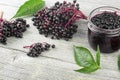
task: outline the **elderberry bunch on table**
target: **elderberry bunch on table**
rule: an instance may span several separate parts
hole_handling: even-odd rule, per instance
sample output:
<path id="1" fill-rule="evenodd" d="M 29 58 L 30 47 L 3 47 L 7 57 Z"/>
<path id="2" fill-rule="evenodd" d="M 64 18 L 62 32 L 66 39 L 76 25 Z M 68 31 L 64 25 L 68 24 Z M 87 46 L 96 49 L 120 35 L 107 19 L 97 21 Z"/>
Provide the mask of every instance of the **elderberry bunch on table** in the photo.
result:
<path id="1" fill-rule="evenodd" d="M 23 36 L 23 32 L 25 32 L 27 28 L 28 26 L 29 28 L 29 24 L 26 23 L 26 20 L 22 19 L 23 18 L 19 18 L 13 21 L 12 22 L 1 19 L 0 22 L 0 43 L 6 44 L 7 38 L 8 37 L 15 36 L 13 37 L 22 38 Z"/>
<path id="2" fill-rule="evenodd" d="M 29 52 L 27 54 L 28 56 L 33 57 L 38 57 L 41 53 L 50 49 L 51 46 L 51 48 L 55 48 L 55 47 L 54 43 L 53 45 L 50 45 L 49 43 L 43 42 L 45 43 L 37 43 L 33 44 L 30 46 L 24 46 L 24 48 L 30 48 Z"/>
<path id="3" fill-rule="evenodd" d="M 34 21 L 33 25 L 36 26 L 40 34 L 46 35 L 44 36 L 47 37 L 50 35 L 51 35 L 51 38 L 54 39 L 63 39 L 67 40 L 67 41 L 73 37 L 73 36 L 77 31 L 78 26 L 74 23 L 78 20 L 81 19 L 87 19 L 87 18 L 79 9 L 79 4 L 75 2 L 77 1 L 75 0 L 73 2 L 73 3 L 68 2 L 64 1 L 63 3 L 57 2 L 52 6 L 53 7 L 47 8 L 47 7 L 42 10 L 38 11 L 34 16 L 32 19 L 33 23 Z"/>

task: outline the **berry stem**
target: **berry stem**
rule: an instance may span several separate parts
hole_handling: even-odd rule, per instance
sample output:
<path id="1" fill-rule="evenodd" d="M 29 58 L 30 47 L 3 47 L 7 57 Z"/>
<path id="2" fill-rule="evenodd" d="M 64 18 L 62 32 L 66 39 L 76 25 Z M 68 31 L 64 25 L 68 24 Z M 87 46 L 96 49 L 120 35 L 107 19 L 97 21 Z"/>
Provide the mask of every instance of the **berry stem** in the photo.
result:
<path id="1" fill-rule="evenodd" d="M 32 46 L 25 46 L 22 48 L 32 48 Z"/>
<path id="2" fill-rule="evenodd" d="M 3 22 L 3 11 L 1 11 L 0 14 L 0 25 L 1 27 L 1 23 Z"/>
<path id="3" fill-rule="evenodd" d="M 87 16 L 86 16 L 82 13 L 83 12 L 79 10 L 78 12 L 77 10 L 77 14 L 81 16 L 82 18 L 87 20 Z"/>
<path id="4" fill-rule="evenodd" d="M 0 37 L 1 36 L 4 34 L 0 33 Z"/>
<path id="5" fill-rule="evenodd" d="M 76 11 L 72 12 L 75 14 L 72 16 L 72 19 L 71 17 L 65 26 L 65 28 L 68 26 L 76 15 L 77 12 Z"/>
<path id="6" fill-rule="evenodd" d="M 40 43 L 33 43 L 32 45 L 28 46 L 23 46 L 23 48 L 31 48 L 36 44 L 42 44 Z"/>
<path id="7" fill-rule="evenodd" d="M 80 19 L 80 18 L 87 19 L 87 15 L 86 17 L 81 11 L 75 10 L 73 12 L 74 14 L 69 20 L 65 26 L 65 28 L 70 24 L 72 20 L 75 20 Z M 69 8 L 64 11 L 74 10 L 72 8 Z M 79 17 L 78 16 L 79 14 Z M 74 19 L 74 18 L 75 18 L 76 19 Z"/>
<path id="8" fill-rule="evenodd" d="M 3 13 L 4 14 L 2 10 L 0 13 L 0 19 L 4 18 L 3 17 Z"/>

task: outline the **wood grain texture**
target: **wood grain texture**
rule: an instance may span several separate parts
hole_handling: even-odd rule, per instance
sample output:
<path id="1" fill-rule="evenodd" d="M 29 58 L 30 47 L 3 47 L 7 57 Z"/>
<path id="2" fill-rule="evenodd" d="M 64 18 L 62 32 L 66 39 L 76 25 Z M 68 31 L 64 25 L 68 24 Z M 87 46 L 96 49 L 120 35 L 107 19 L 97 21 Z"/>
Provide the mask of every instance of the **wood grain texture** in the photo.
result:
<path id="1" fill-rule="evenodd" d="M 63 40 L 52 40 L 49 38 L 44 37 L 43 35 L 39 35 L 38 31 L 37 30 L 32 24 L 31 17 L 29 18 L 25 18 L 27 21 L 31 26 L 24 34 L 24 38 L 20 39 L 17 39 L 13 37 L 9 38 L 8 39 L 8 44 L 4 46 L 5 45 L 0 44 L 0 80 L 120 80 L 120 73 L 117 68 L 117 57 L 120 52 L 120 51 L 118 51 L 112 54 L 101 54 L 101 69 L 91 74 L 85 74 L 74 72 L 75 69 L 79 69 L 79 68 L 75 63 L 73 55 L 73 45 L 78 45 L 86 47 L 90 49 L 94 56 L 95 56 L 95 51 L 91 49 L 91 48 L 88 43 L 87 36 L 87 21 L 85 21 L 81 20 L 76 23 L 80 26 L 79 27 L 78 32 L 75 34 L 73 39 L 68 42 Z M 37 42 L 46 42 L 57 45 L 56 46 L 56 48 L 44 53 L 40 57 L 36 58 L 32 58 L 27 56 L 26 54 L 29 50 L 28 49 L 24 49 L 23 46 L 30 45 Z M 119 8 L 120 7 L 119 3 L 120 1 L 116 0 L 107 1 L 95 0 L 79 0 L 80 6 L 81 6 L 81 10 L 88 16 L 91 11 L 92 10 L 97 7 L 105 5 L 114 6 Z M 4 18 L 9 19 L 14 15 L 20 5 L 24 3 L 27 0 L 23 0 L 17 1 L 19 0 L 15 0 L 9 1 L 11 0 L 6 0 L 2 1 L 2 0 L 0 2 L 0 8 L 3 12 L 4 10 Z M 50 6 L 56 2 L 57 0 L 50 1 L 52 0 L 50 0 L 46 0 L 46 4 L 49 6 Z M 60 0 L 61 2 L 64 0 Z M 67 1 L 71 1 L 73 0 L 69 0 Z"/>

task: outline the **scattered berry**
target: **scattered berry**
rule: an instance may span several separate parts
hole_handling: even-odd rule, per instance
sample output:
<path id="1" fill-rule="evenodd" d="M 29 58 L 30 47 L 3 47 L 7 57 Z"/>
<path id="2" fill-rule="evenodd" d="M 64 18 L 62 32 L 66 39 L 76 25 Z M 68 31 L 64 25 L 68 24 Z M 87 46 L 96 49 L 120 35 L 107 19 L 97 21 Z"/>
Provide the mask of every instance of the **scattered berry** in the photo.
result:
<path id="1" fill-rule="evenodd" d="M 77 0 L 73 0 L 73 3 L 76 3 Z"/>
<path id="2" fill-rule="evenodd" d="M 55 45 L 52 45 L 52 48 L 55 48 Z"/>
<path id="3" fill-rule="evenodd" d="M 57 2 L 52 7 L 48 8 L 47 7 L 42 10 L 37 12 L 32 19 L 33 23 L 34 21 L 33 25 L 36 26 L 40 34 L 46 35 L 44 36 L 47 37 L 50 35 L 52 35 L 51 39 L 65 39 L 67 41 L 72 38 L 72 37 L 77 31 L 78 26 L 75 23 L 74 25 L 75 21 L 77 21 L 79 19 L 87 19 L 87 18 L 79 9 L 79 5 L 76 0 L 74 0 L 73 3 L 72 3 L 65 1 L 63 3 Z"/>
<path id="4" fill-rule="evenodd" d="M 50 49 L 50 47 L 55 48 L 55 47 L 54 43 L 53 45 L 51 45 L 45 42 L 43 43 L 37 43 L 33 44 L 30 46 L 24 46 L 24 48 L 30 48 L 30 50 L 27 54 L 28 56 L 33 57 L 38 57 L 41 53 Z"/>

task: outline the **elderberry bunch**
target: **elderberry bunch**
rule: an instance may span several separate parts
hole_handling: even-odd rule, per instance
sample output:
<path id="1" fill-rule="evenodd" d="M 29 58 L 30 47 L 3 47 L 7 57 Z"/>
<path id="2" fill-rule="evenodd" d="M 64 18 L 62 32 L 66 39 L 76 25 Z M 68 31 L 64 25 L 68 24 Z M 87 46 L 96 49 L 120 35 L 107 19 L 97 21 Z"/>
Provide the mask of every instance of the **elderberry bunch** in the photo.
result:
<path id="1" fill-rule="evenodd" d="M 75 0 L 73 2 L 73 3 L 68 2 L 64 1 L 63 3 L 57 2 L 56 1 L 55 5 L 49 8 L 47 8 L 47 7 L 42 10 L 37 12 L 34 16 L 32 20 L 34 22 L 33 25 L 36 26 L 40 34 L 44 34 L 46 38 L 47 37 L 48 37 L 50 34 L 52 39 L 53 39 L 57 38 L 55 39 L 60 39 L 62 38 L 68 41 L 70 39 L 73 37 L 73 33 L 74 35 L 77 31 L 78 26 L 75 23 L 74 25 L 75 21 L 77 21 L 79 19 L 87 19 L 87 18 L 79 9 L 79 4 L 75 2 L 77 1 Z"/>
<path id="2" fill-rule="evenodd" d="M 53 45 L 51 45 L 45 42 L 43 43 L 37 43 L 33 44 L 30 46 L 24 46 L 24 48 L 30 48 L 30 50 L 27 54 L 28 56 L 33 57 L 38 57 L 41 53 L 50 49 L 50 47 L 55 48 L 55 47 L 54 43 Z"/>
<path id="3" fill-rule="evenodd" d="M 25 32 L 27 27 L 30 27 L 28 26 L 30 25 L 25 22 L 27 21 L 21 18 L 19 18 L 17 19 L 12 22 L 7 21 L 2 19 L 0 21 L 0 43 L 6 44 L 7 38 L 8 37 L 15 36 L 13 37 L 22 38 L 23 36 L 23 32 Z"/>
<path id="4" fill-rule="evenodd" d="M 17 19 L 12 23 L 11 28 L 12 28 L 11 31 L 12 36 L 14 36 L 18 38 L 22 38 L 23 36 L 23 31 L 24 33 L 29 26 L 29 24 L 26 24 L 26 20 L 22 19 L 23 18 L 19 18 Z"/>

